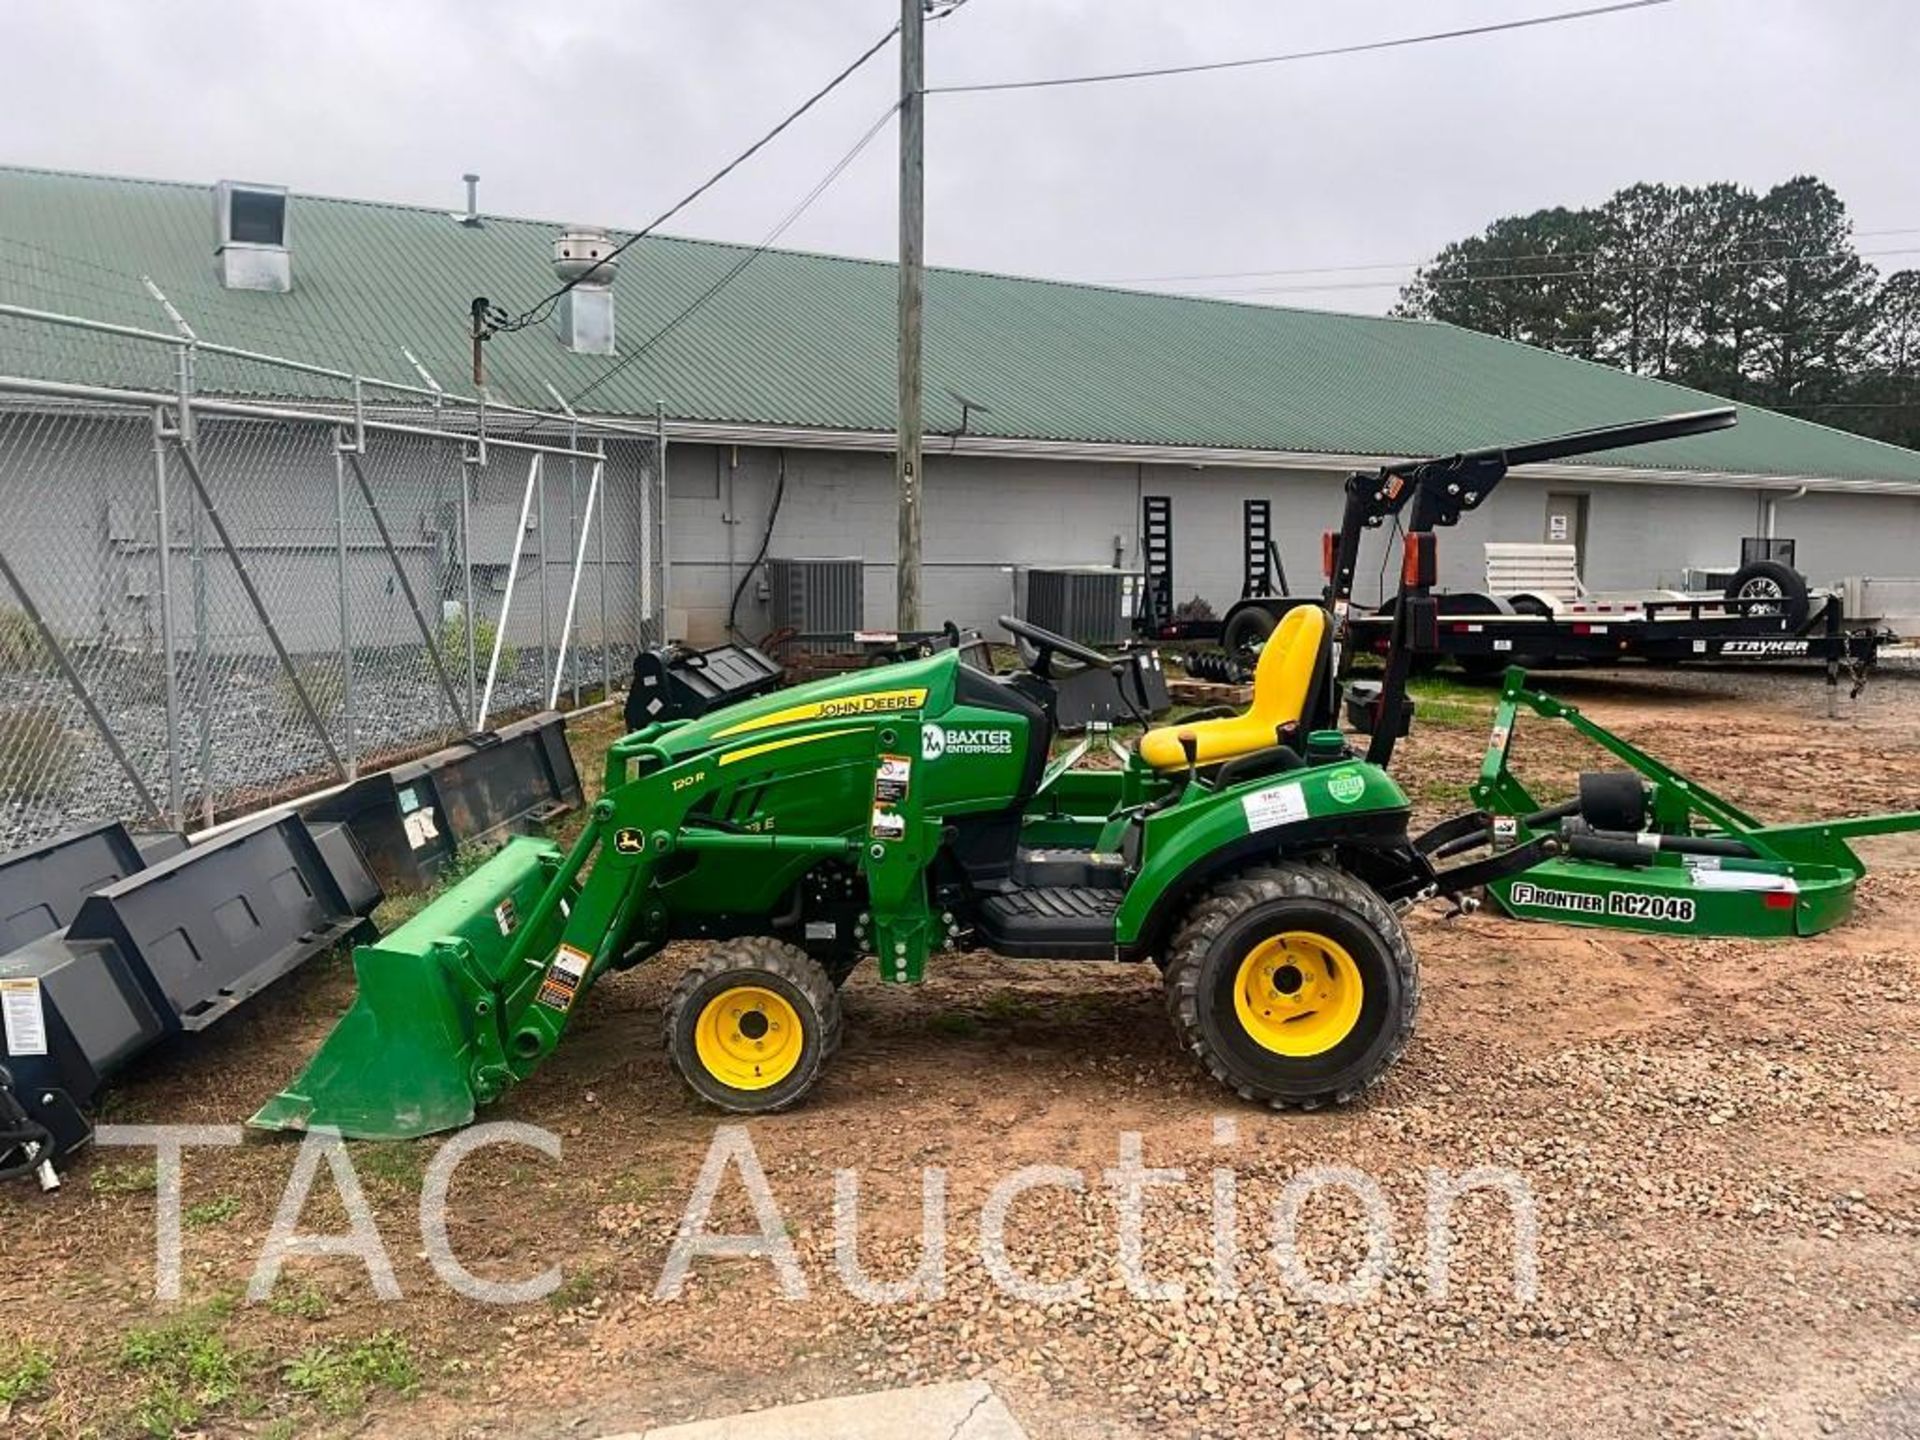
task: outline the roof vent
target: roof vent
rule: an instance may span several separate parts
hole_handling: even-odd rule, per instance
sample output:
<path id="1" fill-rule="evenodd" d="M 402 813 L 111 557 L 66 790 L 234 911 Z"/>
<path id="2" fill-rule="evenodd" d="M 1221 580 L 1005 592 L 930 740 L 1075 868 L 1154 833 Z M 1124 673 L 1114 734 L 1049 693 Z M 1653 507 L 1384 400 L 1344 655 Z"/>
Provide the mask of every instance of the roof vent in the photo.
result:
<path id="1" fill-rule="evenodd" d="M 484 225 L 477 206 L 477 191 L 480 175 L 469 172 L 462 175 L 466 190 L 466 211 L 462 212 L 454 212 L 454 218 L 464 225 L 471 228 L 479 228 Z"/>
<path id="2" fill-rule="evenodd" d="M 224 288 L 284 293 L 291 290 L 291 261 L 289 243 L 289 195 L 285 187 L 222 180 L 214 187 L 217 272 Z"/>
<path id="3" fill-rule="evenodd" d="M 553 242 L 552 263 L 556 277 L 568 288 L 560 298 L 553 312 L 556 330 L 563 345 L 577 353 L 610 355 L 615 353 L 614 295 L 612 287 L 618 265 L 615 242 L 605 230 L 586 226 L 571 226 Z"/>

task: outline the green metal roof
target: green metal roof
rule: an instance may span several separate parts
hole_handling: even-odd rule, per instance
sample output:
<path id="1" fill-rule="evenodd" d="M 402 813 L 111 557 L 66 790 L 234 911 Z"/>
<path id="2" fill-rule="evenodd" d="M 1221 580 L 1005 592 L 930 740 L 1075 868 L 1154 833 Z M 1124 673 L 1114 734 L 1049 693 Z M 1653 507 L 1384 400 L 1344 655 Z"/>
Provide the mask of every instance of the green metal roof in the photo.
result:
<path id="1" fill-rule="evenodd" d="M 1363 455 L 1417 455 L 1517 440 L 1717 403 L 1705 394 L 1441 324 L 1286 309 L 935 268 L 926 277 L 927 430 L 959 428 L 958 392 L 978 403 L 967 433 L 1009 439 Z M 291 201 L 292 294 L 227 293 L 214 278 L 211 186 L 0 168 L 0 301 L 162 330 L 166 323 L 138 278 L 150 275 L 205 339 L 395 379 L 414 379 L 401 351 L 410 350 L 451 390 L 469 371 L 466 313 L 475 293 L 517 310 L 553 289 L 548 257 L 558 224 L 493 217 L 470 229 L 440 210 L 298 195 Z M 651 416 L 657 401 L 677 420 L 888 433 L 894 425 L 894 268 L 889 264 L 788 251 L 766 252 L 701 309 L 595 392 L 585 410 Z M 1920 483 L 1920 453 L 1744 405 L 1736 429 L 1592 461 L 1669 470 Z M 622 350 L 636 349 L 749 253 L 741 246 L 650 237 L 624 255 L 615 285 Z M 544 326 L 489 341 L 490 381 L 501 398 L 547 407 L 546 383 L 574 396 L 617 362 L 568 352 Z M 0 371 L 124 383 L 86 345 L 50 340 L 44 327 L 0 323 Z M 202 387 L 240 393 L 287 392 L 284 375 L 231 363 L 201 368 Z"/>

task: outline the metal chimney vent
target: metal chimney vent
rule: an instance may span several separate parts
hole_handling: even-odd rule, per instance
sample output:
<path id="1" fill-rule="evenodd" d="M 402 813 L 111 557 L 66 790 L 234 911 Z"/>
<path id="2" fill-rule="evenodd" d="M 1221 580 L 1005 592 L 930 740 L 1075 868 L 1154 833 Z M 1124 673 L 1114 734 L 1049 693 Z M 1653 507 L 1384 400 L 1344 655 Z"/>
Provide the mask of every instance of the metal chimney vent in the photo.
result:
<path id="1" fill-rule="evenodd" d="M 477 194 L 478 183 L 481 177 L 475 173 L 469 172 L 463 174 L 462 179 L 466 188 L 466 208 L 464 212 L 454 212 L 454 218 L 461 224 L 470 228 L 481 228 L 484 223 L 478 211 Z"/>
<path id="2" fill-rule="evenodd" d="M 214 187 L 216 268 L 222 286 L 227 289 L 287 293 L 291 288 L 289 193 L 285 187 L 222 180 Z"/>
<path id="3" fill-rule="evenodd" d="M 563 345 L 577 353 L 610 355 L 615 353 L 615 322 L 612 283 L 620 261 L 614 256 L 615 242 L 606 231 L 593 227 L 571 226 L 553 242 L 552 261 L 555 276 L 568 287 L 553 311 L 556 330 Z"/>

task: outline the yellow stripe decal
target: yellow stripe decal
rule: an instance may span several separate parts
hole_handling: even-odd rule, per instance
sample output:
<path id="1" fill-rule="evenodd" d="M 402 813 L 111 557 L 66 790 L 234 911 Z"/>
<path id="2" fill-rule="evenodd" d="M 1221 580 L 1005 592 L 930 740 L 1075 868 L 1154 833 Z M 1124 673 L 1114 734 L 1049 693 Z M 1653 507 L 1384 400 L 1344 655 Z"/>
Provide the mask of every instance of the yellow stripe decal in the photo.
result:
<path id="1" fill-rule="evenodd" d="M 851 718 L 867 715 L 919 709 L 924 705 L 928 691 L 923 687 L 851 695 L 790 707 L 738 723 L 716 732 L 714 738 L 719 739 L 805 720 Z"/>
<path id="2" fill-rule="evenodd" d="M 833 737 L 837 732 L 821 732 L 813 734 L 783 738 L 752 745 L 723 754 L 718 763 L 723 766 L 762 754 Z"/>

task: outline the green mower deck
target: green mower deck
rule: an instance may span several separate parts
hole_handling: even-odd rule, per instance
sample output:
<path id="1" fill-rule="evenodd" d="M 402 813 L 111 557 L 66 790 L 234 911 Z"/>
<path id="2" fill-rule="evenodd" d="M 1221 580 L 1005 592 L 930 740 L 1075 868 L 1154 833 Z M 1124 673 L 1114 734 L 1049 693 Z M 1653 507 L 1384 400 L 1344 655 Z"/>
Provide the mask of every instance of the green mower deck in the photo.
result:
<path id="1" fill-rule="evenodd" d="M 1847 920 L 1864 864 L 1846 841 L 1860 836 L 1920 830 L 1920 812 L 1894 812 L 1832 821 L 1765 825 L 1696 781 L 1681 775 L 1562 702 L 1528 688 L 1523 670 L 1508 670 L 1473 798 L 1488 813 L 1496 845 L 1519 845 L 1551 835 L 1564 852 L 1525 871 L 1489 882 L 1488 892 L 1500 909 L 1513 917 L 1658 933 L 1763 938 L 1815 935 Z M 1508 768 L 1522 710 L 1563 722 L 1630 768 L 1600 778 L 1613 782 L 1611 807 L 1626 806 L 1626 813 L 1597 815 L 1587 803 L 1544 808 Z M 1634 814 L 1634 789 L 1642 796 Z"/>

